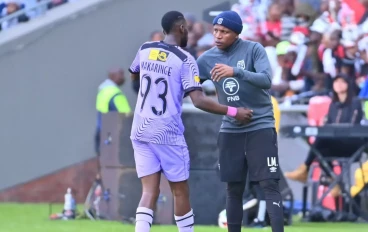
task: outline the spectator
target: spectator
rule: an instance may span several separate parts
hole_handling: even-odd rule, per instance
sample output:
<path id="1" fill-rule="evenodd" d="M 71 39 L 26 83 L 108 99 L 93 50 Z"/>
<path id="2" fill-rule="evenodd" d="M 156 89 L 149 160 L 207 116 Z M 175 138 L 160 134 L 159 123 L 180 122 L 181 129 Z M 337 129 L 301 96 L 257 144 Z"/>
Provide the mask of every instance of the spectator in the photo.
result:
<path id="1" fill-rule="evenodd" d="M 348 56 L 347 47 L 341 43 L 342 35 L 342 30 L 338 26 L 332 27 L 331 31 L 326 35 L 326 41 L 325 45 L 320 46 L 327 46 L 324 48 L 322 60 L 324 71 L 327 74 L 333 79 L 337 73 L 344 73 L 354 78 L 355 76 L 355 71 L 354 64 L 355 54 L 353 55 L 354 57 Z"/>
<path id="2" fill-rule="evenodd" d="M 360 100 L 355 98 L 353 92 L 352 81 L 350 77 L 344 74 L 338 74 L 333 82 L 333 98 L 328 112 L 326 124 L 339 124 L 343 123 L 354 124 L 360 124 L 363 115 Z M 314 144 L 317 150 L 319 150 L 324 157 L 349 157 L 360 147 L 363 141 L 356 138 L 347 138 L 349 137 L 340 139 L 332 138 L 334 139 L 318 138 L 317 139 Z M 304 183 L 307 179 L 307 173 L 310 166 L 315 159 L 316 158 L 314 153 L 311 149 L 304 163 L 294 171 L 285 173 L 285 177 L 286 177 L 292 180 L 299 181 Z M 336 188 L 330 193 L 335 196 L 339 194 L 339 188 Z"/>
<path id="3" fill-rule="evenodd" d="M 195 58 L 197 58 L 196 54 L 196 50 L 195 49 L 197 46 L 197 38 L 194 32 L 189 32 L 188 35 L 188 40 L 187 47 L 184 49 L 188 52 Z"/>
<path id="4" fill-rule="evenodd" d="M 117 69 L 115 70 L 111 70 L 108 75 L 108 78 L 99 85 L 98 90 L 96 101 L 96 109 L 98 113 L 97 122 L 97 128 L 95 138 L 95 144 L 96 154 L 99 155 L 100 137 L 101 125 L 102 121 L 101 116 L 109 112 L 116 112 L 128 114 L 132 111 L 126 97 L 123 93 L 120 88 L 125 82 L 125 77 L 123 69 Z"/>
<path id="5" fill-rule="evenodd" d="M 6 3 L 4 2 L 0 2 L 0 13 L 4 12 L 3 11 L 6 7 Z"/>
<path id="6" fill-rule="evenodd" d="M 275 50 L 276 50 L 276 58 L 275 60 L 273 56 L 272 59 L 269 58 L 270 61 L 272 61 L 270 65 L 274 67 L 273 72 L 273 76 L 271 90 L 272 94 L 277 96 L 278 97 L 283 96 L 286 91 L 287 91 L 289 87 L 287 79 L 288 73 L 289 72 L 288 65 L 288 61 L 286 57 L 286 56 L 289 52 L 290 48 L 290 42 L 286 41 L 281 41 L 283 42 L 278 43 Z M 272 65 L 275 61 L 276 64 Z"/>
<path id="7" fill-rule="evenodd" d="M 362 17 L 358 23 L 360 25 L 364 23 L 368 18 L 368 0 L 360 0 L 365 9 L 365 12 Z"/>
<path id="8" fill-rule="evenodd" d="M 327 31 L 328 31 L 330 24 L 331 24 L 328 16 L 328 12 L 323 12 L 313 23 L 310 28 L 311 34 L 311 42 L 314 42 L 318 44 L 320 43 L 324 33 Z"/>
<path id="9" fill-rule="evenodd" d="M 322 1 L 328 2 L 327 1 L 329 0 L 298 0 L 299 3 L 306 3 L 310 4 L 314 11 L 318 12 L 322 12 L 324 11 L 320 11 L 322 5 Z"/>
<path id="10" fill-rule="evenodd" d="M 341 23 L 340 14 L 339 15 L 341 8 L 341 0 L 330 0 L 329 3 L 328 9 L 329 17 L 331 22 L 336 22 Z"/>
<path id="11" fill-rule="evenodd" d="M 193 25 L 192 32 L 194 35 L 196 42 L 201 38 L 204 36 L 205 32 L 205 28 L 203 23 L 199 22 L 195 22 Z"/>
<path id="12" fill-rule="evenodd" d="M 290 0 L 241 0 L 231 8 L 241 16 L 243 23 L 243 30 L 239 38 L 260 42 L 264 45 L 271 64 L 273 75 L 271 92 L 277 96 L 282 97 L 309 91 L 319 91 L 331 90 L 333 80 L 337 73 L 346 73 L 351 78 L 355 79 L 357 91 L 367 84 L 368 68 L 365 47 L 366 40 L 362 40 L 368 33 L 368 20 L 360 24 L 359 31 L 355 21 L 354 13 L 342 0 L 326 0 L 314 1 L 304 0 L 298 1 Z M 190 30 L 188 35 L 189 39 L 186 50 L 196 57 L 212 47 L 214 42 L 211 24 L 198 22 L 192 13 L 185 16 L 188 21 Z M 362 0 L 364 4 L 368 5 L 368 0 Z M 357 41 L 361 41 L 358 50 Z M 283 49 L 279 49 L 283 43 Z"/>
<path id="13" fill-rule="evenodd" d="M 356 81 L 356 83 L 360 91 L 359 96 L 364 99 L 368 99 L 368 81 L 367 83 L 368 77 L 368 38 L 366 35 L 358 41 L 358 48 L 360 60 L 359 66 L 360 68 L 358 77 Z M 368 112 L 365 113 L 368 115 Z"/>
<path id="14" fill-rule="evenodd" d="M 368 37 L 366 36 L 364 37 L 358 41 L 358 48 L 360 60 L 360 69 L 359 76 L 362 77 L 368 76 Z"/>
<path id="15" fill-rule="evenodd" d="M 164 39 L 164 35 L 162 31 L 155 30 L 157 31 L 153 31 L 150 36 L 150 41 L 162 41 Z"/>
<path id="16" fill-rule="evenodd" d="M 279 79 L 278 85 L 276 84 L 272 87 L 273 90 L 277 89 L 281 96 L 289 96 L 300 92 L 304 87 L 305 82 L 304 81 L 303 76 L 300 71 L 300 68 L 294 75 L 293 72 L 295 68 L 298 63 L 297 63 L 299 51 L 298 52 L 299 47 L 294 45 L 290 43 L 286 53 L 283 58 L 279 59 L 282 68 L 282 72 L 277 74 L 282 76 L 277 77 L 278 81 Z M 278 83 L 276 79 L 275 79 L 274 83 Z"/>
<path id="17" fill-rule="evenodd" d="M 24 8 L 24 6 L 20 1 L 14 0 L 9 0 L 4 2 L 6 3 L 6 4 L 1 13 L 1 17 L 4 17 L 12 14 Z M 18 17 L 5 21 L 2 23 L 1 24 L 1 30 L 7 29 L 16 25 L 19 23 L 25 22 L 29 21 L 29 17 L 24 14 Z"/>
<path id="18" fill-rule="evenodd" d="M 312 7 L 310 4 L 306 3 L 299 3 L 295 5 L 294 17 L 295 15 L 296 19 L 296 25 L 300 27 L 304 27 L 309 28 L 312 24 L 316 17 L 317 13 Z"/>
<path id="19" fill-rule="evenodd" d="M 54 0 L 46 5 L 35 8 L 34 7 L 38 4 L 42 2 L 42 0 L 4 0 L 0 2 L 0 18 L 10 15 L 20 10 L 26 9 L 27 11 L 26 13 L 19 16 L 6 21 L 2 22 L 0 26 L 0 31 L 7 29 L 16 25 L 19 23 L 28 22 L 30 18 L 36 17 L 44 13 L 48 9 L 64 4 L 64 3 L 77 1 L 79 0 Z"/>
<path id="20" fill-rule="evenodd" d="M 184 16 L 187 22 L 189 32 L 191 32 L 193 28 L 194 23 L 197 21 L 195 15 L 191 13 L 185 13 Z"/>
<path id="21" fill-rule="evenodd" d="M 320 13 L 321 13 L 325 12 L 329 10 L 329 1 L 331 0 L 321 0 L 320 4 L 320 8 L 319 9 Z"/>
<path id="22" fill-rule="evenodd" d="M 289 82 L 290 88 L 293 92 L 298 93 L 303 90 L 305 90 L 306 85 L 305 80 L 308 77 L 305 71 L 309 69 L 309 65 L 307 53 L 308 49 L 306 43 L 308 40 L 308 36 L 309 32 L 307 28 L 301 26 L 301 27 L 298 26 L 294 28 L 289 40 L 291 44 L 289 52 L 293 53 L 289 60 L 290 73 Z"/>
<path id="23" fill-rule="evenodd" d="M 270 1 L 266 0 L 239 0 L 239 3 L 233 5 L 232 10 L 238 13 L 242 19 L 243 23 L 243 29 L 241 35 L 240 33 L 240 38 L 249 40 L 260 41 L 260 37 L 259 31 L 260 25 L 263 25 L 266 19 L 267 11 Z"/>
<path id="24" fill-rule="evenodd" d="M 46 5 L 40 6 L 42 7 L 34 8 L 34 7 L 40 3 L 42 2 L 39 0 L 24 0 L 23 2 L 25 6 L 26 9 L 30 9 L 32 8 L 34 9 L 30 10 L 27 12 L 27 16 L 32 19 L 45 13 L 46 10 L 47 12 L 47 7 Z"/>
<path id="25" fill-rule="evenodd" d="M 197 45 L 200 46 L 214 46 L 214 42 L 213 29 L 213 25 L 205 22 L 203 22 L 205 30 L 205 34 L 197 41 Z"/>
<path id="26" fill-rule="evenodd" d="M 350 9 L 350 7 L 341 0 L 329 0 L 328 3 L 324 2 L 322 2 L 321 7 L 322 10 L 325 10 L 322 15 L 322 17 L 327 17 L 328 21 L 331 23 L 335 22 L 339 24 L 340 26 L 344 27 L 346 23 L 351 24 L 356 24 L 355 19 L 354 11 Z"/>
<path id="27" fill-rule="evenodd" d="M 275 3 L 272 3 L 269 8 L 268 15 L 265 27 L 265 31 L 264 35 L 262 32 L 262 37 L 262 42 L 265 47 L 270 46 L 275 47 L 278 42 L 280 42 L 281 30 L 281 8 L 279 4 Z M 260 29 L 261 33 L 262 29 Z"/>
<path id="28" fill-rule="evenodd" d="M 293 15 L 294 9 L 294 1 L 292 0 L 277 0 L 277 2 L 280 6 L 282 14 L 281 21 L 281 38 L 280 36 L 281 41 L 287 41 L 289 38 L 293 30 L 296 25 L 296 19 Z"/>
<path id="29" fill-rule="evenodd" d="M 328 10 L 328 6 L 325 6 L 323 5 L 329 2 L 327 0 L 323 0 L 321 3 L 321 9 L 323 13 L 315 20 L 309 29 L 310 29 L 310 36 L 308 46 L 309 44 L 309 55 L 311 62 L 311 71 L 315 73 L 323 73 L 323 67 L 321 59 L 319 57 L 318 53 L 320 46 L 321 43 L 325 33 L 329 30 L 331 24 L 328 18 L 328 12 L 323 10 L 325 9 Z"/>

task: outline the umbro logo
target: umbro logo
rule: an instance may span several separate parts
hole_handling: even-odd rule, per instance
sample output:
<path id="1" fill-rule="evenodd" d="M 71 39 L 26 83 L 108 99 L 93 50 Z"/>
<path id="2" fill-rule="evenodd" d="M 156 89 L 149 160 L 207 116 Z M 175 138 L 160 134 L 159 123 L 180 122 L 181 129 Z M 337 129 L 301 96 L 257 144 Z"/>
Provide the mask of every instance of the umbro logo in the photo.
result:
<path id="1" fill-rule="evenodd" d="M 268 166 L 271 173 L 273 173 L 277 172 L 277 168 L 278 166 L 277 162 L 276 157 L 267 157 L 267 166 Z"/>
<path id="2" fill-rule="evenodd" d="M 270 172 L 276 172 L 277 171 L 277 167 L 271 167 L 270 170 Z"/>

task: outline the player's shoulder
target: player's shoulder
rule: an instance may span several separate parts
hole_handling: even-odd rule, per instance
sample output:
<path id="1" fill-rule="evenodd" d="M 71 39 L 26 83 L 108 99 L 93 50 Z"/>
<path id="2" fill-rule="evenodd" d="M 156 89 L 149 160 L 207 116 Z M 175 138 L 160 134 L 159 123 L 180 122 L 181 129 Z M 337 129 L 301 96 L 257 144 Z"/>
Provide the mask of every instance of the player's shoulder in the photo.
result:
<path id="1" fill-rule="evenodd" d="M 263 46 L 258 42 L 247 40 L 241 40 L 240 43 L 241 46 L 244 47 L 257 49 L 259 48 L 263 48 Z"/>
<path id="2" fill-rule="evenodd" d="M 219 49 L 215 46 L 211 48 L 204 52 L 203 53 L 200 57 L 205 57 L 216 56 L 216 54 L 220 53 Z"/>
<path id="3" fill-rule="evenodd" d="M 139 48 L 139 51 L 144 50 L 150 47 L 151 47 L 152 44 L 156 42 L 153 41 L 148 41 L 144 42 Z"/>
<path id="4" fill-rule="evenodd" d="M 162 52 L 166 53 L 166 57 L 171 53 L 183 62 L 187 61 L 190 54 L 183 49 L 178 46 L 171 45 L 164 43 L 160 41 L 153 41 L 155 42 L 150 41 L 143 44 L 140 49 L 143 50 L 149 49 L 154 50 L 159 50 L 156 52 L 160 53 Z"/>
<path id="5" fill-rule="evenodd" d="M 187 57 L 183 60 L 181 61 L 185 62 L 194 62 L 195 60 L 195 58 L 187 51 L 183 48 L 178 46 L 177 45 L 177 49 L 185 55 Z"/>

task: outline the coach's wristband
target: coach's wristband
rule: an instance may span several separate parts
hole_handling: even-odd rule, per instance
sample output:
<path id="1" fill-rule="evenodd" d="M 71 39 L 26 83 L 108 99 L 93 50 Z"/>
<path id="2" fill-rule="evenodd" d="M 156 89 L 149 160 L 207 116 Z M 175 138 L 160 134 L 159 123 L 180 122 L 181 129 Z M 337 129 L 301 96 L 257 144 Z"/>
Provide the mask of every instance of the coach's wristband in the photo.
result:
<path id="1" fill-rule="evenodd" d="M 234 117 L 236 116 L 237 112 L 237 108 L 228 106 L 227 115 L 227 116 Z"/>

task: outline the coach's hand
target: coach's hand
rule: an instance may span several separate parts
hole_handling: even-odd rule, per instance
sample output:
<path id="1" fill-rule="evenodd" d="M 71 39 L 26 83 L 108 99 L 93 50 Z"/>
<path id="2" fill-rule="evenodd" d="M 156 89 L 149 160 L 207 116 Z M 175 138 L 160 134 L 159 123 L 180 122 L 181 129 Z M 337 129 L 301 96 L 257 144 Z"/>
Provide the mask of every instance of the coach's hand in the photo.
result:
<path id="1" fill-rule="evenodd" d="M 218 81 L 225 77 L 230 77 L 234 76 L 234 72 L 233 67 L 227 66 L 229 65 L 221 64 L 216 64 L 214 68 L 210 71 L 211 77 L 212 80 L 217 82 Z"/>
<path id="2" fill-rule="evenodd" d="M 246 108 L 241 107 L 237 108 L 237 113 L 235 117 L 236 120 L 240 122 L 245 124 L 250 122 L 253 115 L 253 110 L 248 109 Z"/>

